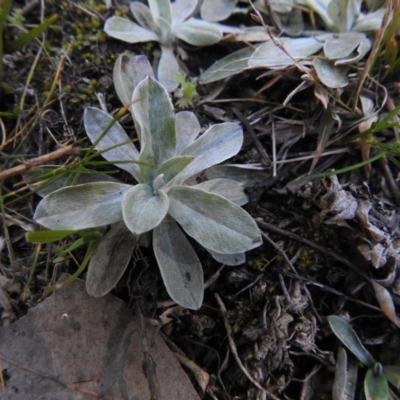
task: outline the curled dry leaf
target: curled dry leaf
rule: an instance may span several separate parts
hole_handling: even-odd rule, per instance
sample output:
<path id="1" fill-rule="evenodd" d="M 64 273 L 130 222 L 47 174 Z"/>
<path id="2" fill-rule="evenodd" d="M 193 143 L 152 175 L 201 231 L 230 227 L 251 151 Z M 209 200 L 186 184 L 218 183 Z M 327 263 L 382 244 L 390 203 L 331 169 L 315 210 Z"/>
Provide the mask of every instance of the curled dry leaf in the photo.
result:
<path id="1" fill-rule="evenodd" d="M 379 303 L 380 307 L 384 313 L 396 326 L 400 327 L 400 321 L 396 314 L 396 313 L 392 297 L 391 296 L 387 289 L 386 289 L 374 281 L 372 283 L 375 293 L 377 299 Z"/>

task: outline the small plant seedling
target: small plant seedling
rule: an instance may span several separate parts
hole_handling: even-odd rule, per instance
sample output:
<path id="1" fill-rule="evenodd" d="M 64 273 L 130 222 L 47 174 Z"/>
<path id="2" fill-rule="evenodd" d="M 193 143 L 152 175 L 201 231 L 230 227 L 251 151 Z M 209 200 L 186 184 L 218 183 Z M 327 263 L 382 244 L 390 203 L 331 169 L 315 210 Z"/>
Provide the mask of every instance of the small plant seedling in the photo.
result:
<path id="1" fill-rule="evenodd" d="M 328 317 L 328 321 L 332 330 L 335 334 L 343 343 L 359 360 L 363 364 L 368 368 L 364 381 L 364 391 L 367 400 L 388 400 L 393 398 L 388 383 L 389 383 L 400 389 L 400 367 L 391 365 L 385 366 L 376 361 L 366 348 L 363 345 L 355 332 L 348 323 L 338 316 L 332 315 Z M 339 380 L 342 385 L 334 384 L 333 400 L 337 400 L 347 398 L 345 395 L 351 385 L 347 384 L 351 375 L 347 371 L 347 367 L 345 364 L 342 368 L 338 368 L 335 378 L 336 384 Z"/>
<path id="2" fill-rule="evenodd" d="M 199 95 L 196 89 L 197 84 L 194 80 L 192 81 L 187 81 L 186 76 L 182 73 L 176 74 L 176 80 L 181 84 L 180 92 L 181 98 L 178 99 L 176 103 L 179 108 L 193 107 L 194 103 L 199 100 Z"/>
<path id="3" fill-rule="evenodd" d="M 184 307 L 198 309 L 202 303 L 204 289 L 202 265 L 183 231 L 208 250 L 215 259 L 227 265 L 237 265 L 245 261 L 244 253 L 262 244 L 261 234 L 253 218 L 240 207 L 248 201 L 240 182 L 225 178 L 217 178 L 194 185 L 190 178 L 238 153 L 243 143 L 243 131 L 236 123 L 223 123 L 210 126 L 199 138 L 200 125 L 193 112 L 185 111 L 174 114 L 172 104 L 167 91 L 152 75 L 152 68 L 144 56 L 128 57 L 123 54 L 117 62 L 114 76 L 118 95 L 125 104 L 127 93 L 132 90 L 130 97 L 133 101 L 130 107 L 141 146 L 139 151 L 116 120 L 100 109 L 89 107 L 84 112 L 84 127 L 95 148 L 102 151 L 103 157 L 131 174 L 138 184 L 130 185 L 116 181 L 100 181 L 64 187 L 45 196 L 37 207 L 34 218 L 39 223 L 52 230 L 82 230 L 111 225 L 110 230 L 99 242 L 89 263 L 86 285 L 89 295 L 98 296 L 106 294 L 114 287 L 126 269 L 135 246 L 151 240 L 164 283 L 171 298 Z"/>

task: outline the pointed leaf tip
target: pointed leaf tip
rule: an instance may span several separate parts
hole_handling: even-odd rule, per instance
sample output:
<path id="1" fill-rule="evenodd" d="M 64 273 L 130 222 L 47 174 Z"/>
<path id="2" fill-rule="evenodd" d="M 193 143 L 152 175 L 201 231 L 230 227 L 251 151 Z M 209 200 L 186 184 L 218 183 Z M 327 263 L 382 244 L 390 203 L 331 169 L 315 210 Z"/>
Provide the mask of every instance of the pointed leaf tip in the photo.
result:
<path id="1" fill-rule="evenodd" d="M 234 123 L 224 123 L 211 126 L 208 130 L 180 153 L 183 155 L 189 155 L 194 157 L 193 161 L 177 178 L 182 182 L 204 170 L 222 162 L 235 155 L 240 151 L 243 141 L 243 132 L 240 126 Z"/>
<path id="2" fill-rule="evenodd" d="M 105 24 L 104 31 L 110 36 L 117 39 L 130 43 L 135 43 L 153 41 L 158 41 L 159 39 L 157 34 L 147 29 L 143 28 L 137 24 L 125 18 L 115 16 L 108 19 Z"/>
<path id="3" fill-rule="evenodd" d="M 141 135 L 141 144 L 142 146 L 139 160 L 158 165 L 174 156 L 176 151 L 175 122 L 172 103 L 166 89 L 152 77 L 147 77 L 135 88 L 133 97 L 141 100 L 132 105 L 132 110 L 136 120 L 140 127 Z"/>
<path id="4" fill-rule="evenodd" d="M 134 56 L 132 52 L 127 51 L 119 55 L 115 63 L 113 71 L 113 78 L 115 89 L 121 102 L 125 106 L 131 102 L 134 89 L 140 82 L 148 76 L 154 76 L 152 68 L 148 60 L 145 56 L 141 55 Z M 133 3 L 137 5 L 142 3 Z"/>
<path id="5" fill-rule="evenodd" d="M 190 18 L 190 19 L 177 26 L 175 33 L 178 38 L 192 45 L 197 46 L 208 46 L 214 44 L 218 42 L 222 39 L 223 34 L 221 30 L 218 25 L 214 24 L 194 18 Z"/>
<path id="6" fill-rule="evenodd" d="M 334 333 L 353 354 L 366 366 L 371 367 L 377 362 L 363 345 L 356 333 L 348 323 L 343 319 L 334 315 L 332 315 L 327 317 L 329 323 L 331 328 Z"/>

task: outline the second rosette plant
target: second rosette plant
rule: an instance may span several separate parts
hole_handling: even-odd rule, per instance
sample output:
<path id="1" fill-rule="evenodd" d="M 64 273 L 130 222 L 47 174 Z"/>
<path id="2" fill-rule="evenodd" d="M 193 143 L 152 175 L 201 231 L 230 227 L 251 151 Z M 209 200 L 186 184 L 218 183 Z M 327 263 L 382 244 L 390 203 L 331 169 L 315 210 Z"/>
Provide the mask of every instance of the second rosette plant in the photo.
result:
<path id="1" fill-rule="evenodd" d="M 126 269 L 135 246 L 152 236 L 153 249 L 167 290 L 173 300 L 187 308 L 198 309 L 202 304 L 204 288 L 202 265 L 184 232 L 208 250 L 214 258 L 228 265 L 238 265 L 244 261 L 244 253 L 262 244 L 260 231 L 252 217 L 239 206 L 247 202 L 242 184 L 231 179 L 219 178 L 193 184 L 193 177 L 210 167 L 222 162 L 238 153 L 243 143 L 243 131 L 236 123 L 223 123 L 210 126 L 200 137 L 200 124 L 192 112 L 184 111 L 174 114 L 173 107 L 167 91 L 152 75 L 151 66 L 143 56 L 129 57 L 123 54 L 117 62 L 114 74 L 117 92 L 122 102 L 126 104 L 128 92 L 132 103 L 129 107 L 133 117 L 140 144 L 139 152 L 119 123 L 108 114 L 100 109 L 89 107 L 85 110 L 84 123 L 87 134 L 97 149 L 102 150 L 103 157 L 131 174 L 138 183 L 134 185 L 114 181 L 94 182 L 64 187 L 45 196 L 38 206 L 34 217 L 37 222 L 52 230 L 74 229 L 81 230 L 111 225 L 110 230 L 100 241 L 90 262 L 87 277 L 87 288 L 89 295 L 98 296 L 106 294 L 114 287 Z"/>

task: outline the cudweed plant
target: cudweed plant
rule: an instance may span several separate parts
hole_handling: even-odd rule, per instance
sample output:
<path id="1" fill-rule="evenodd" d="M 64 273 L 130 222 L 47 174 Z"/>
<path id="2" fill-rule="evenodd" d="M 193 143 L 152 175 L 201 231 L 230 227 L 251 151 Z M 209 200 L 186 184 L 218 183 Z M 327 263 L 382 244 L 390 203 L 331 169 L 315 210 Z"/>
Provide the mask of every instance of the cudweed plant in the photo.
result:
<path id="1" fill-rule="evenodd" d="M 157 71 L 157 79 L 170 93 L 179 86 L 176 76 L 180 70 L 174 51 L 174 46 L 177 39 L 195 46 L 207 46 L 217 43 L 222 37 L 222 29 L 217 25 L 191 17 L 197 6 L 198 0 L 177 0 L 171 4 L 170 0 L 149 0 L 149 7 L 139 2 L 131 2 L 130 9 L 137 23 L 131 21 L 125 18 L 114 16 L 107 20 L 104 29 L 107 34 L 113 37 L 129 43 L 156 41 L 160 43 L 161 49 L 161 56 Z"/>
<path id="2" fill-rule="evenodd" d="M 357 62 L 364 58 L 371 47 L 371 41 L 367 34 L 379 29 L 385 11 L 383 8 L 367 13 L 361 12 L 362 0 L 325 0 L 321 1 L 311 0 L 297 0 L 296 3 L 309 7 L 320 16 L 328 32 L 311 33 L 303 32 L 303 37 L 280 37 L 279 41 L 285 52 L 271 40 L 261 44 L 255 49 L 245 48 L 218 61 L 202 74 L 200 78 L 200 83 L 208 83 L 219 80 L 238 73 L 246 69 L 257 68 L 283 69 L 298 62 L 312 66 L 315 70 L 320 81 L 328 88 L 338 88 L 345 87 L 348 83 L 347 75 L 349 70 L 349 65 Z M 310 58 L 322 50 L 319 55 Z"/>
<path id="3" fill-rule="evenodd" d="M 124 53 L 117 61 L 114 74 L 118 96 L 125 105 L 130 91 L 131 109 L 140 143 L 140 152 L 134 145 L 119 123 L 108 114 L 100 109 L 89 107 L 84 112 L 84 124 L 88 137 L 107 160 L 131 174 L 138 184 L 131 185 L 115 181 L 100 181 L 65 187 L 46 195 L 38 205 L 34 218 L 39 223 L 52 230 L 82 230 L 111 225 L 110 231 L 100 240 L 89 263 L 86 285 L 89 295 L 98 296 L 106 294 L 114 287 L 126 269 L 135 246 L 152 239 L 153 249 L 167 290 L 172 299 L 186 308 L 197 309 L 202 305 L 204 287 L 201 263 L 184 232 L 206 248 L 216 260 L 229 265 L 237 265 L 245 261 L 244 253 L 260 245 L 262 241 L 259 229 L 251 216 L 239 206 L 248 202 L 242 184 L 234 180 L 223 178 L 218 178 L 189 186 L 189 178 L 237 154 L 241 148 L 243 140 L 243 131 L 236 123 L 223 123 L 210 126 L 199 138 L 200 125 L 193 112 L 183 111 L 175 114 L 167 91 L 152 75 L 152 68 L 144 56 L 130 57 Z"/>
<path id="4" fill-rule="evenodd" d="M 233 12 L 239 0 L 203 0 L 200 11 L 201 16 L 204 20 L 211 21 L 221 21 L 227 19 Z"/>
<path id="5" fill-rule="evenodd" d="M 364 381 L 364 392 L 367 400 L 386 400 L 396 398 L 389 387 L 388 382 L 398 388 L 400 387 L 400 367 L 389 365 L 383 365 L 378 362 L 363 345 L 355 332 L 347 322 L 338 316 L 332 315 L 328 317 L 328 321 L 333 332 L 343 343 L 359 360 L 363 364 L 368 368 Z M 333 400 L 345 399 L 355 399 L 354 393 L 356 386 L 356 369 L 351 365 L 348 369 L 345 353 L 339 353 L 338 360 L 338 365 L 336 371 L 332 394 Z"/>

